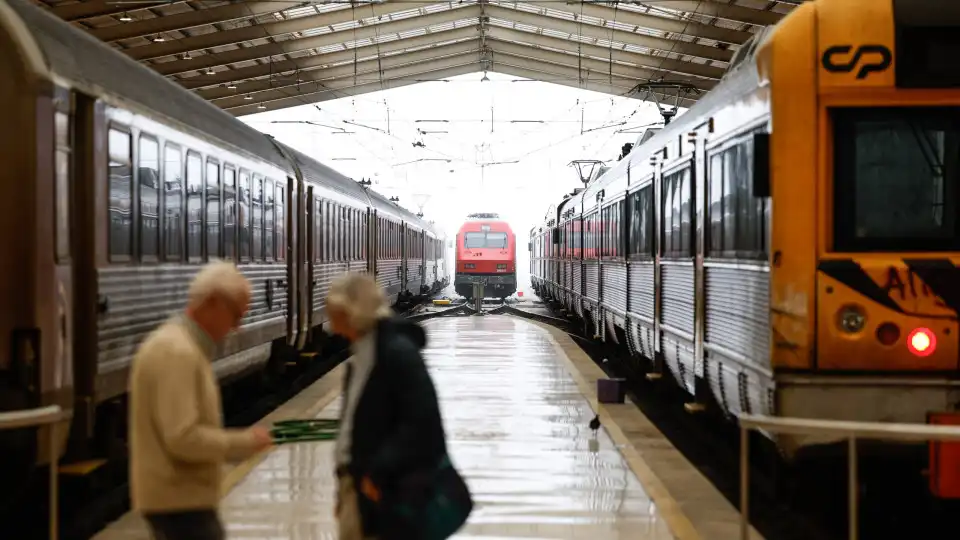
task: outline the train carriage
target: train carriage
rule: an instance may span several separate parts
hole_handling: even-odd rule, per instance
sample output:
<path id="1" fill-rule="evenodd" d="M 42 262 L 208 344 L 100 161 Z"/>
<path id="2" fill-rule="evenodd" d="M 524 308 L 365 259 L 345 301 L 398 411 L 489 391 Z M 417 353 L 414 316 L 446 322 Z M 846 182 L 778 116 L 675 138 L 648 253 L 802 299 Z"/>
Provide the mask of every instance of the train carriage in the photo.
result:
<path id="1" fill-rule="evenodd" d="M 533 283 L 539 293 L 581 310 L 598 337 L 621 342 L 656 369 L 666 370 L 697 402 L 712 404 L 730 416 L 753 413 L 812 418 L 925 423 L 928 413 L 955 410 L 960 402 L 956 285 L 960 255 L 960 163 L 957 158 L 960 141 L 960 72 L 936 53 L 957 46 L 960 6 L 934 0 L 816 0 L 800 5 L 775 26 L 761 31 L 737 51 L 720 85 L 652 137 L 640 139 L 629 155 L 558 206 L 546 222 L 531 231 Z M 776 439 L 787 453 L 833 440 L 823 436 L 781 436 Z"/>
<path id="2" fill-rule="evenodd" d="M 348 270 L 373 272 L 395 301 L 410 281 L 414 297 L 440 290 L 448 281 L 443 264 L 437 264 L 427 290 L 420 288 L 428 269 L 420 246 L 402 243 L 402 230 L 417 230 L 421 241 L 435 241 L 434 261 L 442 261 L 446 248 L 432 225 L 313 159 L 257 131 L 175 83 L 24 0 L 0 1 L 0 99 L 11 108 L 0 141 L 5 151 L 0 176 L 5 192 L 0 201 L 0 257 L 9 262 L 0 275 L 0 349 L 10 352 L 0 356 L 0 411 L 56 404 L 66 410 L 71 457 L 112 457 L 123 452 L 126 380 L 133 353 L 144 336 L 184 304 L 190 279 L 205 261 L 229 259 L 250 279 L 253 289 L 251 308 L 237 332 L 221 347 L 213 369 L 223 379 L 283 364 L 288 355 L 313 344 L 325 320 L 323 301 L 332 276 Z M 0 433 L 4 457 L 0 475 L 11 478 L 29 462 L 48 462 L 47 445 L 37 443 L 47 429 Z M 412 280 L 398 274 L 404 260 L 413 260 Z M 58 458 L 66 449 L 66 438 L 59 445 Z"/>

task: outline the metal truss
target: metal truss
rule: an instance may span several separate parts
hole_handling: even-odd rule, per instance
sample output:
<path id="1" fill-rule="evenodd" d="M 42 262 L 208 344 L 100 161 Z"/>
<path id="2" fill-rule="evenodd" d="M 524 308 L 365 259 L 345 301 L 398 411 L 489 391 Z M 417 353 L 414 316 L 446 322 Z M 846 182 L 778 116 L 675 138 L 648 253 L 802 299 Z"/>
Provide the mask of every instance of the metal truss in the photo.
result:
<path id="1" fill-rule="evenodd" d="M 563 0 L 420 2 L 412 0 L 347 0 L 297 1 L 215 0 L 135 2 L 112 0 L 33 0 L 73 23 L 236 115 L 333 99 L 481 71 L 488 71 L 608 93 L 677 104 L 686 108 L 719 81 L 736 49 L 760 27 L 775 23 L 793 7 L 793 2 L 745 0 L 621 0 Z M 690 89 L 681 96 L 659 87 L 669 82 Z"/>

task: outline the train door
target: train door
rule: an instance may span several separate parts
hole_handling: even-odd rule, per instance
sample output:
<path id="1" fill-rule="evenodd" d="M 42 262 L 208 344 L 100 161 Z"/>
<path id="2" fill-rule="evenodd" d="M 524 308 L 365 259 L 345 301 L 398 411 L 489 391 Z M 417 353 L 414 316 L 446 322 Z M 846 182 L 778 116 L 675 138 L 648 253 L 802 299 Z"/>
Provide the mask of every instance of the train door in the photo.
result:
<path id="1" fill-rule="evenodd" d="M 694 397 L 698 402 L 711 393 L 705 383 L 704 377 L 705 303 L 705 274 L 704 257 L 706 253 L 705 218 L 708 199 L 706 172 L 705 139 L 695 131 L 689 134 L 688 142 L 694 146 L 694 158 L 692 175 L 694 203 L 693 207 L 694 213 L 692 217 L 695 242 L 693 247 L 694 259 L 694 282 L 695 294 L 694 317 Z"/>
<path id="2" fill-rule="evenodd" d="M 306 186 L 303 206 L 301 212 L 303 224 L 299 231 L 299 236 L 303 237 L 302 248 L 302 256 L 300 264 L 304 277 L 301 288 L 302 300 L 300 304 L 300 337 L 297 345 L 302 348 L 308 340 L 314 324 L 315 286 L 316 282 L 315 271 L 315 264 L 317 252 L 317 234 L 316 225 L 317 221 L 316 210 L 318 205 L 314 195 L 313 186 Z"/>
<path id="3" fill-rule="evenodd" d="M 285 251 L 287 296 L 288 296 L 286 319 L 287 323 L 287 344 L 301 347 L 300 338 L 301 334 L 299 326 L 304 319 L 299 310 L 302 303 L 303 293 L 302 284 L 305 278 L 302 266 L 302 234 L 297 234 L 303 229 L 299 227 L 302 222 L 303 198 L 302 181 L 288 176 L 285 189 L 277 185 L 276 199 L 284 197 L 288 204 L 287 212 L 283 219 L 286 230 L 284 245 L 276 247 Z M 278 201 L 277 209 L 283 207 L 282 201 Z M 276 219 L 278 225 L 281 219 Z"/>
<path id="4" fill-rule="evenodd" d="M 400 227 L 400 255 L 401 259 L 400 264 L 400 294 L 407 290 L 407 274 L 409 250 L 408 233 L 408 226 L 406 222 L 401 222 Z"/>
<path id="5" fill-rule="evenodd" d="M 377 241 L 379 236 L 378 231 L 378 215 L 376 209 L 368 207 L 367 214 L 367 236 L 366 240 L 367 252 L 367 271 L 376 277 L 378 272 L 377 263 L 378 256 Z"/>

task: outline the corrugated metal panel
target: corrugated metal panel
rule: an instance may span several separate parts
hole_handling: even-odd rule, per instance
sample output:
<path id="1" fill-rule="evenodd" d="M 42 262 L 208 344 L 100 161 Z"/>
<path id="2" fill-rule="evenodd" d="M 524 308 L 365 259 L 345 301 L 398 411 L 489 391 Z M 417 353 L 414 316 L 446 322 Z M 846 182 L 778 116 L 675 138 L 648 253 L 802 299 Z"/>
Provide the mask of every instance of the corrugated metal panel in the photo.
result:
<path id="1" fill-rule="evenodd" d="M 653 261 L 645 262 L 632 262 L 629 267 L 630 279 L 629 304 L 629 311 L 647 318 L 653 321 L 655 308 L 655 289 L 654 285 L 655 267 Z"/>
<path id="2" fill-rule="evenodd" d="M 603 303 L 608 306 L 625 313 L 627 307 L 627 298 L 626 281 L 627 271 L 626 264 L 622 262 L 605 262 L 603 266 Z"/>
<path id="3" fill-rule="evenodd" d="M 187 289 L 184 284 L 189 283 L 200 267 L 196 265 L 165 265 L 117 266 L 100 268 L 98 278 L 98 289 L 108 303 L 108 310 L 98 320 L 98 373 L 105 373 L 128 368 L 141 341 L 160 324 L 173 314 L 182 310 L 187 300 Z M 267 280 L 286 280 L 286 265 L 251 265 L 240 265 L 240 269 L 251 282 L 252 294 L 250 308 L 239 331 L 230 337 L 221 349 L 221 357 L 232 354 L 240 349 L 271 341 L 285 334 L 287 295 L 287 288 L 274 286 L 272 293 L 272 306 L 267 303 Z"/>
<path id="4" fill-rule="evenodd" d="M 586 297 L 595 301 L 599 301 L 599 275 L 598 262 L 594 260 L 586 261 L 584 263 L 586 275 Z"/>
<path id="5" fill-rule="evenodd" d="M 770 327 L 769 302 L 769 272 L 750 269 L 741 269 L 709 267 L 705 271 L 706 285 L 706 342 L 716 344 L 742 355 L 762 366 L 769 367 Z"/>
<path id="6" fill-rule="evenodd" d="M 692 335 L 694 331 L 694 269 L 692 265 L 682 266 L 662 265 L 662 281 L 663 305 L 662 320 L 663 324 Z"/>

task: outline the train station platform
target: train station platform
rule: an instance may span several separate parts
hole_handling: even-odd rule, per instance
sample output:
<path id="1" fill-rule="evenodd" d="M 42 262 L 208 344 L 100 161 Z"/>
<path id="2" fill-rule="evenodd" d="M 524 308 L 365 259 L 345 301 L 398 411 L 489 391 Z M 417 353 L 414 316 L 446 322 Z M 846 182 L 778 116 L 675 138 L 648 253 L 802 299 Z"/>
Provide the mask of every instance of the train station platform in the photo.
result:
<path id="1" fill-rule="evenodd" d="M 499 539 L 580 539 L 603 540 L 727 539 L 738 537 L 738 513 L 632 404 L 600 405 L 596 402 L 596 380 L 604 374 L 568 335 L 556 329 L 508 316 L 438 318 L 427 322 L 428 346 L 425 352 L 438 392 L 452 460 L 463 473 L 474 496 L 475 510 L 456 538 Z M 221 512 L 230 539 L 333 539 L 337 537 L 334 509 L 333 441 L 282 445 L 232 470 L 227 476 Z M 302 404 L 278 411 L 268 421 L 289 417 L 298 409 L 320 418 L 336 418 L 340 407 L 337 389 L 342 372 L 338 369 L 297 397 Z M 130 513 L 97 535 L 94 540 L 149 539 L 141 520 Z M 603 425 L 596 433 L 587 426 L 597 413 Z"/>

